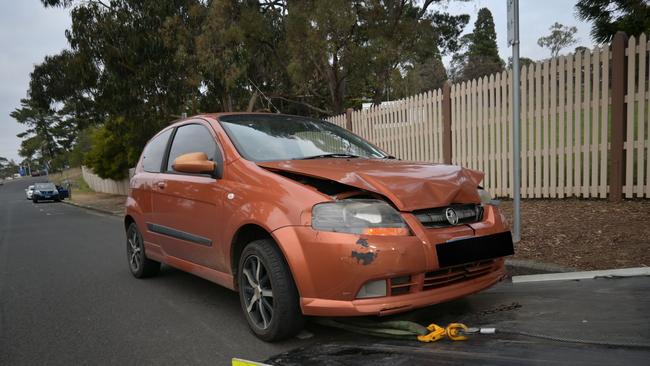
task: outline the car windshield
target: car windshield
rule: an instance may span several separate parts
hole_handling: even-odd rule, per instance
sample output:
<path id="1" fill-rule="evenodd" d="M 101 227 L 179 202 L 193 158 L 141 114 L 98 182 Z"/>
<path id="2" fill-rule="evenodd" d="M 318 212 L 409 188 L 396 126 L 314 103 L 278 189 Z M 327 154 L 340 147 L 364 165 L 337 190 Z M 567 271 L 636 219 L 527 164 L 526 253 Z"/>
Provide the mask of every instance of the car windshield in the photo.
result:
<path id="1" fill-rule="evenodd" d="M 55 189 L 55 185 L 52 183 L 38 183 L 36 184 L 35 185 L 35 190 L 53 190 Z"/>
<path id="2" fill-rule="evenodd" d="M 258 162 L 263 161 L 290 160 L 314 158 L 336 157 L 347 158 L 351 157 L 368 158 L 388 158 L 386 154 L 369 143 L 344 129 L 328 122 L 304 117 L 279 115 L 232 115 L 219 118 L 221 124 L 239 152 L 246 159 Z"/>

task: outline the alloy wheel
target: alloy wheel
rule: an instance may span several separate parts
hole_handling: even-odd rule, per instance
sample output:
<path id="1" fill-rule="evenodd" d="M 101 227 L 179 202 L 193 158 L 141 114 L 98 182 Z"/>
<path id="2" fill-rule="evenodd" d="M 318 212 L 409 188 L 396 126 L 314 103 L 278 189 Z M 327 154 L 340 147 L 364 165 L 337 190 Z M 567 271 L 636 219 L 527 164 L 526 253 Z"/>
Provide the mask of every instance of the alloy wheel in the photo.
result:
<path id="1" fill-rule="evenodd" d="M 245 260 L 243 267 L 241 281 L 246 310 L 251 321 L 260 329 L 266 329 L 269 327 L 273 317 L 273 293 L 268 271 L 259 257 L 255 255 L 250 255 Z"/>
<path id="2" fill-rule="evenodd" d="M 142 264 L 142 244 L 140 238 L 135 230 L 131 230 L 130 234 L 127 239 L 127 255 L 129 262 L 130 269 L 134 272 L 138 272 Z"/>

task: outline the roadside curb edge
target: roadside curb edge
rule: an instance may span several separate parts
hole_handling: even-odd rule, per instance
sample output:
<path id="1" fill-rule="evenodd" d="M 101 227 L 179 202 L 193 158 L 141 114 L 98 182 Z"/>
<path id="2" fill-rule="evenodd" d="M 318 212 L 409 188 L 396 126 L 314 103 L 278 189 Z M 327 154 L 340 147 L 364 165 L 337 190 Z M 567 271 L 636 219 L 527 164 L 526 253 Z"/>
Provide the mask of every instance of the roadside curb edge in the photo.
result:
<path id="1" fill-rule="evenodd" d="M 529 270 L 541 271 L 554 273 L 555 272 L 574 272 L 578 270 L 576 268 L 568 267 L 550 263 L 546 263 L 538 262 L 530 260 L 510 259 L 506 259 L 506 266 L 507 266 Z"/>
<path id="2" fill-rule="evenodd" d="M 120 213 L 113 211 L 103 209 L 88 205 L 85 205 L 74 202 L 67 200 L 62 200 L 61 202 L 69 205 L 89 210 L 95 211 L 101 213 L 118 217 L 120 217 L 124 216 L 124 214 L 120 212 Z"/>

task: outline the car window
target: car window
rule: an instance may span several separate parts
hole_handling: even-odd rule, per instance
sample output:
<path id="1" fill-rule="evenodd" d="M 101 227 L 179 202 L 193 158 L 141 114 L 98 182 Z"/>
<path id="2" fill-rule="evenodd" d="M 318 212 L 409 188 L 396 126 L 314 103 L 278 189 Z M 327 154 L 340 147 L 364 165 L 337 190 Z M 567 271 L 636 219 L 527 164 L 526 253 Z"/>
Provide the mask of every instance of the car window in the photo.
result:
<path id="1" fill-rule="evenodd" d="M 164 156 L 169 138 L 173 130 L 171 129 L 165 131 L 150 141 L 144 149 L 142 159 L 143 169 L 148 172 L 160 172 Z"/>
<path id="2" fill-rule="evenodd" d="M 52 183 L 36 183 L 34 187 L 35 190 L 53 190 L 55 189 L 55 185 Z"/>
<path id="3" fill-rule="evenodd" d="M 214 160 L 217 150 L 217 146 L 213 136 L 206 127 L 198 124 L 188 124 L 178 128 L 176 133 L 174 136 L 169 155 L 167 167 L 167 171 L 174 172 L 174 170 L 172 166 L 175 159 L 181 155 L 194 152 L 204 152 L 210 160 Z"/>
<path id="4" fill-rule="evenodd" d="M 303 117 L 278 115 L 230 115 L 219 118 L 221 124 L 239 152 L 245 158 L 252 161 L 268 161 L 313 158 L 324 155 L 351 155 L 363 158 L 387 158 L 384 153 L 364 140 L 346 130 L 328 122 Z"/>

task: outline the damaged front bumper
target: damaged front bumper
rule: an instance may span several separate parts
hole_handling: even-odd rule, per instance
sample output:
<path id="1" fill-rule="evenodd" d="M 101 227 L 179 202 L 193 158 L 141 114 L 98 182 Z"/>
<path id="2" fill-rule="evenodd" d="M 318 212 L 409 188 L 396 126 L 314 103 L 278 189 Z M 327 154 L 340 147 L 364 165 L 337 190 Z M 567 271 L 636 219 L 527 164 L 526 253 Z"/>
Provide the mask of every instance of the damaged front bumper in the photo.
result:
<path id="1" fill-rule="evenodd" d="M 289 226 L 275 230 L 273 234 L 284 253 L 301 296 L 301 305 L 304 315 L 331 316 L 386 315 L 451 300 L 468 295 L 492 286 L 505 276 L 504 259 L 500 256 L 487 256 L 480 258 L 468 256 L 466 262 L 462 258 L 454 264 L 441 266 L 437 248 L 463 239 L 482 238 L 507 232 L 508 228 L 502 217 L 494 207 L 487 207 L 482 221 L 474 224 L 435 229 L 425 229 L 412 214 L 402 214 L 415 235 L 408 236 L 374 236 L 332 232 L 317 231 L 309 226 Z M 359 299 L 359 292 L 366 282 L 382 280 L 386 282 L 386 296 Z"/>

